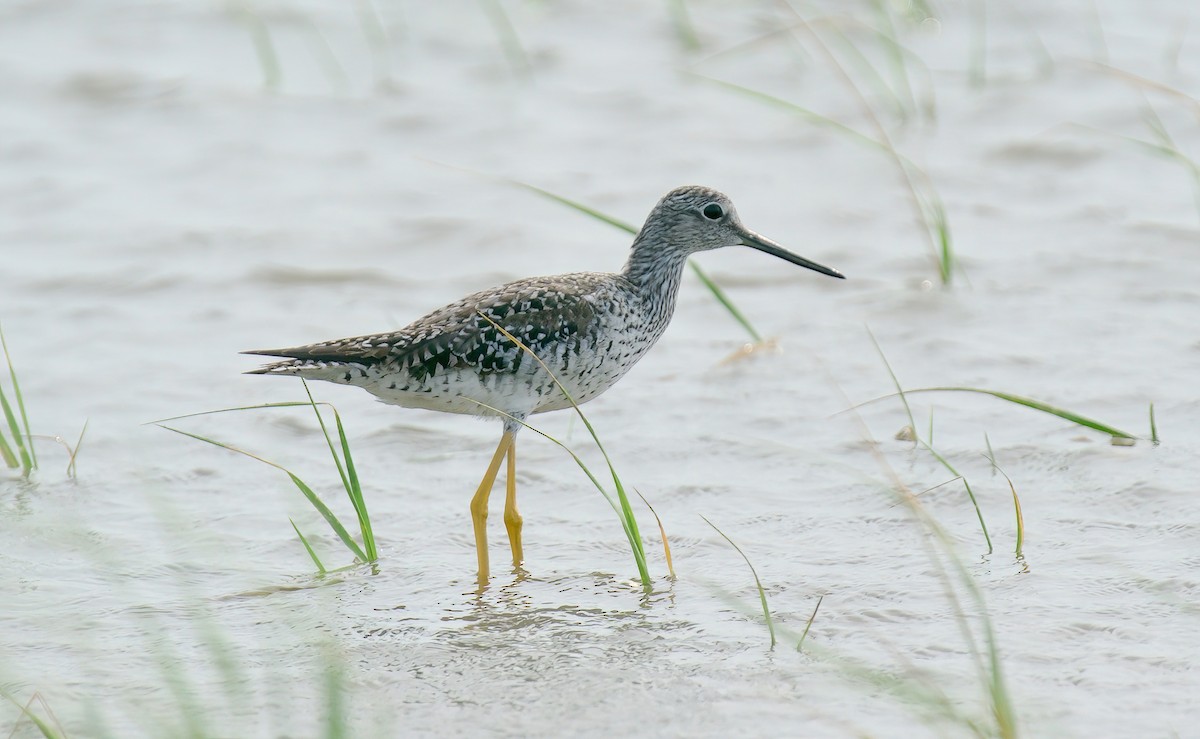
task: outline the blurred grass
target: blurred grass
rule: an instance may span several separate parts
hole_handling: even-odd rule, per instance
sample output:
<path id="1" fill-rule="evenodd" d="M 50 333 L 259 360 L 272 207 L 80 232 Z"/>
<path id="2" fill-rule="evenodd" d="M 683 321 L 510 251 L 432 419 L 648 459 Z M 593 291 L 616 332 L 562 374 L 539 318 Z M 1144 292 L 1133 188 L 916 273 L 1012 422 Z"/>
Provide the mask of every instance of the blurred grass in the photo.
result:
<path id="1" fill-rule="evenodd" d="M 1109 131 L 1081 124 L 1068 124 L 1072 127 L 1128 143 L 1149 154 L 1177 164 L 1186 172 L 1191 183 L 1194 207 L 1200 217 L 1200 164 L 1188 154 L 1182 151 L 1171 135 L 1155 109 L 1147 103 L 1143 111 L 1143 122 L 1149 132 L 1150 138 L 1145 139 Z"/>
<path id="2" fill-rule="evenodd" d="M 852 408 L 872 456 L 888 481 L 877 484 L 905 505 L 928 536 L 919 538 L 956 616 L 955 620 L 973 662 L 977 678 L 986 697 L 989 721 L 984 723 L 962 713 L 956 702 L 935 687 L 930 688 L 914 680 L 905 680 L 839 657 L 834 658 L 835 665 L 848 674 L 856 676 L 954 724 L 959 735 L 1013 739 L 1018 735 L 1016 710 L 1008 689 L 994 625 L 983 593 L 967 565 L 957 553 L 953 538 L 924 507 L 891 467 L 863 420 Z M 960 588 L 972 605 L 983 635 L 976 636 L 959 594 Z M 850 403 L 843 392 L 843 401 Z"/>
<path id="3" fill-rule="evenodd" d="M 488 19 L 498 40 L 506 61 L 512 73 L 519 78 L 527 78 L 531 75 L 532 67 L 529 57 L 512 21 L 500 0 L 477 0 Z"/>
<path id="4" fill-rule="evenodd" d="M 697 79 L 742 96 L 777 108 L 798 116 L 809 123 L 826 128 L 849 140 L 885 154 L 900 175 L 914 213 L 934 257 L 941 283 L 949 286 L 958 267 L 947 213 L 932 179 L 928 173 L 898 151 L 872 111 L 870 115 L 875 122 L 880 135 L 878 139 L 864 134 L 845 124 L 785 99 L 734 83 L 702 75 L 694 74 Z M 865 98 L 859 94 L 864 106 L 870 107 Z"/>
<path id="5" fill-rule="evenodd" d="M 827 27 L 831 24 L 810 22 L 794 5 L 784 4 L 794 21 L 788 25 L 789 35 L 807 51 L 824 60 L 828 68 L 857 102 L 864 117 L 874 130 L 874 136 L 867 136 L 842 123 L 778 97 L 739 85 L 703 76 L 698 77 L 719 84 L 726 89 L 801 115 L 805 120 L 825 126 L 859 143 L 864 143 L 885 154 L 900 174 L 912 207 L 935 259 L 941 283 L 949 286 L 956 271 L 962 271 L 957 261 L 948 216 L 934 182 L 928 173 L 899 152 L 874 105 L 860 84 L 826 42 L 816 26 Z M 881 31 L 876 35 L 884 56 L 892 61 L 894 77 L 902 72 L 906 80 L 909 55 L 897 54 L 898 40 Z M 839 32 L 832 34 L 852 63 L 859 59 L 867 59 L 869 55 Z M 866 82 L 876 90 L 876 98 L 883 90 L 887 96 L 896 96 L 870 65 L 856 64 L 861 69 L 867 69 Z M 909 10 L 923 20 L 928 9 L 910 5 Z M 797 33 L 802 31 L 805 42 Z"/>
<path id="6" fill-rule="evenodd" d="M 376 87 L 390 88 L 393 84 L 391 68 L 391 44 L 386 30 L 373 0 L 355 0 L 355 9 L 361 31 L 371 55 Z"/>
<path id="7" fill-rule="evenodd" d="M 805 626 L 797 642 L 795 647 L 797 651 L 802 651 L 803 644 L 808 635 L 817 615 L 824 598 L 823 595 L 819 597 L 810 616 L 805 624 Z"/>
<path id="8" fill-rule="evenodd" d="M 231 6 L 246 27 L 259 64 L 264 89 L 273 92 L 278 91 L 282 83 L 283 75 L 278 55 L 271 37 L 269 28 L 255 8 L 252 0 L 235 0 Z"/>
<path id="9" fill-rule="evenodd" d="M 685 0 L 666 0 L 668 11 L 675 36 L 686 51 L 696 51 L 702 46 Z"/>
<path id="10" fill-rule="evenodd" d="M 0 687 L 0 694 L 17 708 L 20 713 L 20 718 L 15 722 L 9 735 L 10 739 L 17 736 L 17 732 L 21 727 L 21 718 L 29 722 L 46 739 L 67 739 L 68 735 L 63 728 L 43 695 L 39 692 L 34 692 L 26 703 L 22 704 L 13 697 L 8 691 Z M 45 717 L 39 715 L 33 710 L 34 703 L 38 704 Z"/>

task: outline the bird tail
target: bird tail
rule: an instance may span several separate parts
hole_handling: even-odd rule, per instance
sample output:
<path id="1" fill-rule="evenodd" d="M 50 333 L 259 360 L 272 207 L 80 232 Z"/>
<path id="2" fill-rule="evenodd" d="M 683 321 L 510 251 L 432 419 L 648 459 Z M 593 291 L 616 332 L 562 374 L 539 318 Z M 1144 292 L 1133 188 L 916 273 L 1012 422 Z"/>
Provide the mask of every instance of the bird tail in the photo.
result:
<path id="1" fill-rule="evenodd" d="M 276 362 L 243 373 L 253 375 L 297 376 L 309 380 L 320 380 L 343 384 L 356 384 L 367 377 L 366 367 L 352 363 L 299 359 L 290 359 Z"/>

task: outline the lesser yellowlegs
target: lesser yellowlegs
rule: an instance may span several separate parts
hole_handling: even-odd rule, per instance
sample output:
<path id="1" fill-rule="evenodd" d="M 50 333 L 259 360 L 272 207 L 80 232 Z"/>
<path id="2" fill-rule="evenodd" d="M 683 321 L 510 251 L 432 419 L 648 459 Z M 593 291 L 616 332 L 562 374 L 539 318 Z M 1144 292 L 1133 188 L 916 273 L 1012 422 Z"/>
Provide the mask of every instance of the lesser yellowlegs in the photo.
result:
<path id="1" fill-rule="evenodd" d="M 731 245 L 745 245 L 832 277 L 843 278 L 840 272 L 805 259 L 743 226 L 728 196 L 706 187 L 688 186 L 672 190 L 657 203 L 634 240 L 628 260 L 620 273 L 578 273 L 523 279 L 471 295 L 427 315 L 401 330 L 283 349 L 249 351 L 245 353 L 289 358 L 249 373 L 294 376 L 362 387 L 386 403 L 453 413 L 498 416 L 505 421 L 501 439 L 470 504 L 477 550 L 479 582 L 486 583 L 489 573 L 486 527 L 488 499 L 501 463 L 507 458 L 507 489 L 504 518 L 515 566 L 523 562 L 522 519 L 516 507 L 515 436 L 530 414 L 569 408 L 570 402 L 545 369 L 495 327 L 500 325 L 538 356 L 578 403 L 586 402 L 612 387 L 660 338 L 672 317 L 685 261 L 693 253 Z"/>

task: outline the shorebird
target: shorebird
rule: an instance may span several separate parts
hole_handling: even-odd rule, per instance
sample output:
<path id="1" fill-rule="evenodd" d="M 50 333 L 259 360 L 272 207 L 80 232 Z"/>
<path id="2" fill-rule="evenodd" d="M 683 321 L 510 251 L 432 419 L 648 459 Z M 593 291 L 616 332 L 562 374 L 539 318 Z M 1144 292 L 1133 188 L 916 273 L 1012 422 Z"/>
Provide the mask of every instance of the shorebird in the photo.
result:
<path id="1" fill-rule="evenodd" d="M 829 276 L 845 278 L 840 272 L 803 258 L 743 226 L 729 197 L 707 187 L 687 186 L 670 191 L 656 204 L 635 238 L 625 267 L 618 273 L 576 273 L 522 279 L 473 294 L 433 312 L 397 331 L 340 339 L 291 348 L 249 351 L 243 353 L 287 358 L 248 373 L 299 377 L 361 387 L 388 404 L 446 412 L 499 417 L 504 423 L 500 441 L 470 504 L 481 587 L 490 579 L 486 524 L 489 496 L 502 462 L 508 459 L 504 519 L 515 567 L 523 565 L 522 520 L 516 505 L 516 435 L 530 415 L 572 407 L 555 377 L 576 403 L 585 403 L 611 388 L 659 340 L 673 315 L 684 265 L 692 253 L 741 244 Z M 531 357 L 497 326 L 515 337 L 546 366 Z"/>

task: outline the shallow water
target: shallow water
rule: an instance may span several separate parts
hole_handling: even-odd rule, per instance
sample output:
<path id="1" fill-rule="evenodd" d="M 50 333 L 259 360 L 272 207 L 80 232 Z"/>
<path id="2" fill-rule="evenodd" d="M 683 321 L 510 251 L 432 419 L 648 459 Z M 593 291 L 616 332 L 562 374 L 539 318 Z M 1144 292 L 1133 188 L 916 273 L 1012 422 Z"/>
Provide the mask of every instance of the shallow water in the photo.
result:
<path id="1" fill-rule="evenodd" d="M 962 485 L 943 485 L 919 496 L 981 591 L 1020 730 L 1028 735 L 1186 736 L 1194 731 L 1200 505 L 1197 501 L 1200 215 L 1187 168 L 1118 137 L 1151 138 L 1143 113 L 1151 103 L 1181 152 L 1200 152 L 1195 101 L 1137 83 L 1132 74 L 1197 95 L 1200 52 L 1182 3 L 987 4 L 985 81 L 972 86 L 973 5 L 919 25 L 900 20 L 915 99 L 936 98 L 936 114 L 898 122 L 868 82 L 868 99 L 899 150 L 929 171 L 947 211 L 962 269 L 944 289 L 894 162 L 789 111 L 698 81 L 689 71 L 769 92 L 875 136 L 874 123 L 806 33 L 766 35 L 795 19 L 775 6 L 688 2 L 703 47 L 687 52 L 661 3 L 505 4 L 530 61 L 527 73 L 510 66 L 480 4 L 376 5 L 390 41 L 372 45 L 353 6 L 255 2 L 283 71 L 276 91 L 265 91 L 246 20 L 222 4 L 60 2 L 0 9 L 0 315 L 36 432 L 73 438 L 90 422 L 73 481 L 60 448 L 42 441 L 34 481 L 0 477 L 0 688 L 20 703 L 40 694 L 72 736 L 314 736 L 324 731 L 331 671 L 340 676 L 351 735 L 956 735 L 995 727 L 933 536 L 887 488 L 923 491 L 953 478 L 928 452 L 893 437 L 909 420 L 895 398 L 842 412 L 893 390 L 868 326 L 905 387 L 969 385 L 1029 395 L 1147 437 L 1151 401 L 1164 443 L 1113 447 L 1105 435 L 993 399 L 956 393 L 909 397 L 923 436 L 971 482 L 995 548 L 990 554 Z M 653 502 L 669 533 L 679 579 L 669 580 L 648 510 L 637 507 L 656 584 L 644 594 L 614 513 L 562 450 L 528 432 L 520 437 L 520 483 L 528 573 L 508 572 L 498 511 L 492 517 L 493 586 L 476 594 L 467 504 L 500 431 L 495 424 L 383 406 L 355 388 L 313 387 L 344 414 L 381 548 L 379 566 L 319 578 L 287 521 L 291 516 L 332 566 L 350 561 L 318 516 L 279 471 L 145 424 L 181 413 L 302 398 L 297 383 L 239 374 L 257 365 L 239 349 L 296 344 L 393 328 L 465 293 L 527 274 L 619 267 L 628 236 L 536 196 L 440 164 L 525 180 L 637 223 L 666 189 L 693 181 L 729 192 L 748 226 L 850 276 L 839 283 L 741 249 L 697 259 L 778 349 L 723 364 L 746 335 L 689 275 L 672 328 L 617 388 L 585 407 L 624 480 Z M 295 470 L 349 517 L 314 421 L 300 409 L 181 420 L 179 426 L 245 447 Z M 746 563 L 699 515 L 719 525 L 755 562 L 781 635 L 773 651 Z M 600 466 L 581 425 L 562 412 L 536 422 Z M 1023 503 L 1024 558 L 1016 558 L 1012 492 L 985 457 L 985 435 Z M 949 576 L 979 649 L 985 621 L 973 599 Z M 829 3 L 843 29 L 877 20 L 870 8 Z M 915 690 L 946 696 L 959 718 L 938 717 Z M 37 735 L 12 706 L 0 708 L 0 727 Z M 852 38 L 878 62 L 880 45 L 861 32 Z M 803 654 L 794 645 L 822 596 Z"/>

